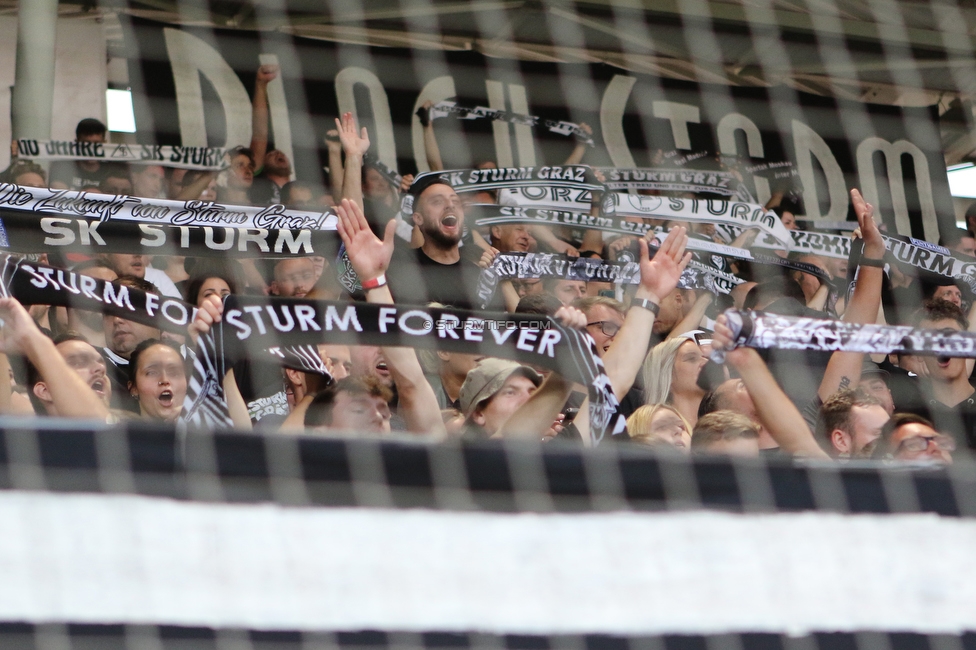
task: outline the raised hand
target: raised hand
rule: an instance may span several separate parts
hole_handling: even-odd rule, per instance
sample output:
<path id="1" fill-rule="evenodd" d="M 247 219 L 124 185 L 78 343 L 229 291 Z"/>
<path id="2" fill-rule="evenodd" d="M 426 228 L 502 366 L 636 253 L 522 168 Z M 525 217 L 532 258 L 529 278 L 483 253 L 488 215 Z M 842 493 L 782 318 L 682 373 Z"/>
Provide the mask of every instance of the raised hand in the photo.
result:
<path id="1" fill-rule="evenodd" d="M 365 127 L 357 131 L 356 122 L 351 112 L 347 112 L 342 115 L 341 120 L 337 118 L 336 123 L 338 130 L 339 137 L 343 150 L 347 156 L 354 155 L 363 156 L 368 151 L 370 144 L 367 131 Z"/>
<path id="2" fill-rule="evenodd" d="M 361 281 L 373 280 L 383 274 L 389 267 L 393 252 L 396 227 L 396 221 L 392 220 L 388 223 L 382 241 L 376 237 L 370 229 L 362 210 L 357 203 L 344 198 L 336 208 L 338 219 L 337 228 L 346 250 L 349 260 Z"/>
<path id="3" fill-rule="evenodd" d="M 0 317 L 3 321 L 3 326 L 0 330 L 0 353 L 11 354 L 20 354 L 25 352 L 31 336 L 43 336 L 28 312 L 20 302 L 12 298 L 0 299 Z"/>
<path id="4" fill-rule="evenodd" d="M 270 64 L 260 66 L 257 71 L 256 82 L 260 84 L 267 84 L 274 80 L 279 75 L 279 66 L 277 65 Z"/>
<path id="5" fill-rule="evenodd" d="M 724 352 L 726 360 L 733 365 L 743 362 L 746 356 L 752 352 L 751 348 L 736 347 L 732 330 L 728 326 L 726 316 L 722 313 L 716 320 L 715 327 L 712 339 L 712 346 L 713 350 Z"/>
<path id="6" fill-rule="evenodd" d="M 852 201 L 859 224 L 858 231 L 859 236 L 864 240 L 864 256 L 873 259 L 881 259 L 886 251 L 885 243 L 873 217 L 874 207 L 865 201 L 857 188 L 850 191 Z"/>
<path id="7" fill-rule="evenodd" d="M 399 191 L 401 194 L 405 194 L 409 192 L 410 188 L 413 183 L 414 179 L 414 174 L 406 174 L 402 176 L 401 182 L 399 187 Z"/>
<path id="8" fill-rule="evenodd" d="M 484 250 L 477 264 L 480 268 L 485 269 L 489 268 L 492 264 L 496 256 L 500 252 L 496 249 L 492 247 L 490 249 Z"/>
<path id="9" fill-rule="evenodd" d="M 222 300 L 216 295 L 211 295 L 206 297 L 200 306 L 193 321 L 188 327 L 188 333 L 195 344 L 200 335 L 208 333 L 213 325 L 220 322 L 222 318 L 223 306 Z"/>
<path id="10" fill-rule="evenodd" d="M 691 258 L 691 253 L 684 252 L 688 241 L 687 229 L 680 226 L 671 230 L 653 259 L 649 259 L 648 241 L 643 237 L 639 242 L 641 257 L 640 267 L 641 271 L 641 288 L 659 303 L 671 293 L 677 285 L 681 275 Z"/>

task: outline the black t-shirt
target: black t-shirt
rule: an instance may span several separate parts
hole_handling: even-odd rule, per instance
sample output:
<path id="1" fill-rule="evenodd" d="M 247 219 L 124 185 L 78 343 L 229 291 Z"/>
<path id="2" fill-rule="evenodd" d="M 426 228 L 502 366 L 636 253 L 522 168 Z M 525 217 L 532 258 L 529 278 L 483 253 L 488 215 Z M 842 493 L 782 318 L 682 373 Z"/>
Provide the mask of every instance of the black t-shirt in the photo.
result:
<path id="1" fill-rule="evenodd" d="M 452 264 L 442 264 L 430 258 L 420 249 L 399 248 L 395 251 L 387 277 L 391 291 L 397 303 L 419 305 L 435 302 L 459 309 L 480 309 L 481 305 L 478 296 L 478 285 L 482 270 L 466 253 L 473 248 L 466 246 L 461 249 L 460 260 Z M 505 308 L 499 291 L 494 296 L 487 306 L 488 310 L 499 311 Z M 473 247 L 480 257 L 481 248 Z"/>
<path id="2" fill-rule="evenodd" d="M 274 182 L 268 178 L 263 176 L 258 176 L 253 179 L 252 186 L 249 188 L 248 193 L 252 204 L 256 206 L 267 206 L 281 203 L 281 188 Z"/>
<path id="3" fill-rule="evenodd" d="M 364 214 L 371 229 L 378 237 L 382 238 L 387 224 L 390 220 L 396 217 L 399 211 L 399 205 L 395 203 L 392 205 L 388 205 L 384 202 L 365 197 L 363 201 L 364 205 Z"/>
<path id="4" fill-rule="evenodd" d="M 909 413 L 915 413 L 927 417 L 928 405 L 920 390 L 918 377 L 911 375 L 903 369 L 891 363 L 886 357 L 883 362 L 879 364 L 879 368 L 888 372 L 889 376 L 886 382 L 891 394 L 896 413 L 904 412 Z"/>
<path id="5" fill-rule="evenodd" d="M 624 396 L 616 395 L 620 405 L 620 412 L 625 418 L 629 418 L 637 409 L 644 405 L 644 397 L 642 384 L 640 374 L 634 384 Z"/>
<path id="6" fill-rule="evenodd" d="M 976 393 L 951 408 L 935 400 L 929 400 L 926 405 L 926 411 L 916 410 L 912 411 L 931 420 L 938 432 L 952 435 L 955 439 L 959 448 L 966 446 L 972 449 L 976 449 L 976 397 Z"/>

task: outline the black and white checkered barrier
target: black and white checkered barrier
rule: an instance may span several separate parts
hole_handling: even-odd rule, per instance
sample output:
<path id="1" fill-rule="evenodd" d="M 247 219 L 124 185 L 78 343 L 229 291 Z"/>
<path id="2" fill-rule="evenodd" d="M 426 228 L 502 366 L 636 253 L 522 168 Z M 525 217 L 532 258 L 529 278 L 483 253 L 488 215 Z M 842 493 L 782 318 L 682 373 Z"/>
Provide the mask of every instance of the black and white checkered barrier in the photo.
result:
<path id="1" fill-rule="evenodd" d="M 0 567 L 0 647 L 305 648 L 360 646 L 536 648 L 693 648 L 855 647 L 969 647 L 976 624 L 976 583 L 971 555 L 976 539 L 976 467 L 960 463 L 948 469 L 888 468 L 873 464 L 792 464 L 784 459 L 742 460 L 661 456 L 626 442 L 585 451 L 572 446 L 474 442 L 430 444 L 404 439 L 379 440 L 189 433 L 137 424 L 125 429 L 5 429 L 0 436 Z"/>

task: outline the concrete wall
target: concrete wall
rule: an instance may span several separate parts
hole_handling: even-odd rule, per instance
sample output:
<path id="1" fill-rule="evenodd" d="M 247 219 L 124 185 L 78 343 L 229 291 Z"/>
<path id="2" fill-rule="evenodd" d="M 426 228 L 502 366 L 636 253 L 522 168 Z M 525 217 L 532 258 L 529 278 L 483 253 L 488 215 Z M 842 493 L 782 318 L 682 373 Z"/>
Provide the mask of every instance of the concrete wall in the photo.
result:
<path id="1" fill-rule="evenodd" d="M 59 19 L 56 46 L 55 81 L 51 138 L 59 140 L 73 140 L 75 127 L 78 121 L 86 117 L 95 117 L 106 122 L 105 92 L 107 85 L 106 60 L 107 56 L 103 25 L 95 20 Z M 11 89 L 14 85 L 16 64 L 17 18 L 13 16 L 2 16 L 0 20 L 0 144 L 12 140 L 11 104 Z M 10 160 L 9 146 L 0 146 L 0 169 L 7 168 Z"/>

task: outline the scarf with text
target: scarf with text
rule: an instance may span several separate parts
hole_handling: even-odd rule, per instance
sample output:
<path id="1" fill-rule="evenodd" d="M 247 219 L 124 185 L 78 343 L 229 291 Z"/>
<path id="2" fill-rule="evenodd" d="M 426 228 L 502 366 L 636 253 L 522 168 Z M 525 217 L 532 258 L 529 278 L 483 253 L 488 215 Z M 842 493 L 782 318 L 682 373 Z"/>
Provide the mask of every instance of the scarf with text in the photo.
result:
<path id="1" fill-rule="evenodd" d="M 942 284 L 947 279 L 965 284 L 976 292 L 976 260 L 954 252 L 942 246 L 914 238 L 895 235 L 882 235 L 887 250 L 885 260 L 898 265 L 899 269 L 917 277 Z M 853 240 L 851 236 L 799 231 L 793 231 L 793 252 L 833 258 L 853 260 L 850 268 L 857 266 L 854 251 L 860 244 L 862 240 Z M 766 247 L 761 243 L 756 243 L 756 247 Z"/>
<path id="2" fill-rule="evenodd" d="M 213 426 L 213 413 L 223 414 L 217 400 L 209 398 L 204 389 L 214 386 L 214 379 L 206 374 L 232 366 L 234 361 L 254 352 L 289 345 L 312 345 L 322 342 L 342 344 L 436 348 L 458 352 L 505 358 L 554 370 L 566 378 L 587 385 L 590 402 L 590 423 L 595 441 L 599 441 L 606 435 L 626 435 L 626 423 L 592 339 L 588 334 L 566 328 L 549 317 L 523 314 L 489 313 L 412 306 L 236 296 L 226 298 L 222 321 L 213 327 L 205 345 L 198 346 L 195 384 L 201 391 L 186 395 L 186 421 L 201 426 Z"/>
<path id="3" fill-rule="evenodd" d="M 124 221 L 102 221 L 48 215 L 16 210 L 0 209 L 0 248 L 20 253 L 37 253 L 57 251 L 90 254 L 105 253 L 160 255 L 176 255 L 196 257 L 274 258 L 310 256 L 330 256 L 335 253 L 339 240 L 334 231 L 223 227 L 219 226 L 176 226 Z"/>
<path id="4" fill-rule="evenodd" d="M 48 141 L 28 139 L 17 139 L 17 157 L 48 161 L 95 161 L 159 165 L 167 167 L 200 170 L 222 170 L 228 166 L 225 156 L 229 149 L 217 147 L 194 147 L 124 144 L 113 144 L 97 142 L 57 141 Z"/>
<path id="5" fill-rule="evenodd" d="M 718 223 L 729 224 L 743 229 L 756 228 L 769 235 L 780 243 L 779 248 L 792 249 L 791 231 L 786 228 L 774 212 L 765 210 L 761 205 L 751 203 L 710 199 L 691 199 L 655 196 L 636 195 L 616 192 L 606 195 L 603 204 L 604 214 L 714 224 Z"/>
<path id="6" fill-rule="evenodd" d="M 703 171 L 667 168 L 611 168 L 597 168 L 604 176 L 604 185 L 607 191 L 636 190 L 650 190 L 668 192 L 710 193 L 731 197 L 740 196 L 739 183 L 734 173 L 723 171 Z"/>
<path id="7" fill-rule="evenodd" d="M 961 331 L 923 329 L 906 326 L 852 324 L 842 321 L 788 316 L 731 309 L 724 312 L 736 344 L 749 347 L 833 352 L 838 351 L 884 354 L 888 353 L 976 358 L 976 333 Z"/>
<path id="8" fill-rule="evenodd" d="M 323 213 L 291 210 L 279 205 L 260 207 L 227 205 L 208 201 L 177 201 L 43 188 L 36 188 L 0 183 L 0 209 L 108 221 L 113 220 L 176 226 L 210 226 L 217 225 L 241 228 L 332 230 L 336 229 L 337 217 L 329 211 Z"/>
<path id="9" fill-rule="evenodd" d="M 493 299 L 499 281 L 552 277 L 567 280 L 636 285 L 641 282 L 640 267 L 638 261 L 621 261 L 613 262 L 597 259 L 571 257 L 559 254 L 541 253 L 506 252 L 498 254 L 490 267 L 482 272 L 478 287 L 479 304 L 486 305 Z M 743 280 L 701 261 L 692 259 L 682 275 L 678 287 L 685 289 L 703 289 L 715 294 L 727 294 Z M 650 251 L 652 257 L 658 248 L 652 247 Z"/>
<path id="10" fill-rule="evenodd" d="M 460 169 L 420 173 L 414 180 L 414 184 L 420 184 L 433 176 L 446 181 L 459 193 L 530 187 L 546 187 L 596 191 L 602 191 L 603 187 L 588 165 L 567 165 L 563 166 L 520 167 L 481 169 Z"/>
<path id="11" fill-rule="evenodd" d="M 421 122 L 425 126 L 432 121 L 453 115 L 458 119 L 464 120 L 487 119 L 532 127 L 542 126 L 550 132 L 567 136 L 573 136 L 579 141 L 591 146 L 596 146 L 593 138 L 576 123 L 546 119 L 535 116 L 524 115 L 500 109 L 494 109 L 480 106 L 470 107 L 463 106 L 451 101 L 442 101 L 432 106 L 428 109 L 421 107 L 416 113 Z"/>
<path id="12" fill-rule="evenodd" d="M 90 311 L 118 317 L 174 334 L 185 335 L 197 312 L 196 307 L 182 300 L 146 292 L 134 288 L 33 262 L 14 256 L 6 256 L 0 267 L 0 296 L 15 299 L 25 305 L 46 305 Z M 283 366 L 302 371 L 328 376 L 328 372 L 317 351 L 294 347 L 262 350 L 261 355 L 270 354 L 280 360 Z"/>
<path id="13" fill-rule="evenodd" d="M 466 208 L 475 215 L 475 225 L 486 226 L 524 223 L 571 226 L 576 228 L 593 229 L 620 235 L 643 236 L 651 235 L 661 242 L 667 233 L 652 224 L 631 221 L 624 217 L 603 216 L 560 210 L 525 208 L 514 206 L 501 206 L 490 204 L 476 204 Z M 692 237 L 687 244 L 687 249 L 694 252 L 711 254 L 761 264 L 778 266 L 814 275 L 823 282 L 830 282 L 830 276 L 817 266 L 786 259 L 771 255 L 755 254 L 747 250 Z"/>

